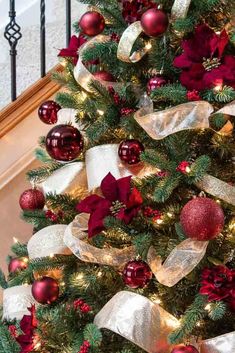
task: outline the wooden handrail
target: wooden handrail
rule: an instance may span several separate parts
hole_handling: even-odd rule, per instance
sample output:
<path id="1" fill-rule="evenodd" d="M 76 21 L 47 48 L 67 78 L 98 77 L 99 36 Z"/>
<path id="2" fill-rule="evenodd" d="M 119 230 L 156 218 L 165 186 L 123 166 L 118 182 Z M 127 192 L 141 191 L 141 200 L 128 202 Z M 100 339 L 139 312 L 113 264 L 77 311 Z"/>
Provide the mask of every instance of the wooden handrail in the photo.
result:
<path id="1" fill-rule="evenodd" d="M 63 67 L 59 64 L 49 71 L 47 75 L 39 80 L 31 86 L 18 97 L 17 100 L 7 105 L 4 109 L 0 111 L 0 138 L 12 129 L 19 123 L 24 119 L 44 101 L 45 101 L 60 89 L 60 86 L 55 82 L 51 80 L 51 76 L 52 72 L 57 71 L 62 71 Z"/>

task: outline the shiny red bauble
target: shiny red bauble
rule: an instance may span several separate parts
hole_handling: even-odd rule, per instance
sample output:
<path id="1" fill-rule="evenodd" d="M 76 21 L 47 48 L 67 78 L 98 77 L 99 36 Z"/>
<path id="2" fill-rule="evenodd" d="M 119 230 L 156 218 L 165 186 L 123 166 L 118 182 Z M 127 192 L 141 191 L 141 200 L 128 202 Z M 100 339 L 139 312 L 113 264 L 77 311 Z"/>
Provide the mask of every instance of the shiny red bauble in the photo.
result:
<path id="1" fill-rule="evenodd" d="M 54 159 L 65 162 L 73 160 L 77 158 L 82 151 L 83 147 L 83 138 L 79 130 L 71 125 L 62 124 L 56 126 L 50 130 L 46 137 L 46 149 L 49 155 Z"/>
<path id="2" fill-rule="evenodd" d="M 45 204 L 45 199 L 44 194 L 39 190 L 34 188 L 24 191 L 21 195 L 19 201 L 20 206 L 22 210 L 30 210 L 43 209 Z"/>
<path id="3" fill-rule="evenodd" d="M 57 121 L 57 113 L 61 108 L 61 106 L 59 104 L 52 100 L 48 100 L 41 104 L 38 110 L 38 115 L 41 121 L 45 123 L 46 124 L 55 124 Z"/>
<path id="4" fill-rule="evenodd" d="M 222 209 L 220 205 L 213 200 L 209 198 L 202 197 L 198 197 L 188 202 L 181 211 L 180 220 L 184 233 L 190 238 L 203 241 L 209 240 L 215 238 L 222 231 L 224 224 L 224 214 Z"/>
<path id="5" fill-rule="evenodd" d="M 144 147 L 141 142 L 135 139 L 127 139 L 129 140 L 125 140 L 120 143 L 118 151 L 119 157 L 121 160 L 122 161 L 131 165 L 136 164 L 140 162 L 140 156 L 143 151 L 144 151 Z"/>
<path id="6" fill-rule="evenodd" d="M 144 31 L 148 36 L 156 37 L 159 35 L 163 34 L 167 29 L 169 22 L 167 15 L 167 14 L 160 10 L 154 8 L 148 10 L 142 15 L 141 20 L 141 24 Z"/>
<path id="7" fill-rule="evenodd" d="M 28 258 L 15 258 L 11 259 L 8 265 L 8 269 L 9 273 L 13 273 L 17 271 L 25 270 L 28 266 Z"/>
<path id="8" fill-rule="evenodd" d="M 32 286 L 32 294 L 34 298 L 38 303 L 43 304 L 50 304 L 54 302 L 58 299 L 59 295 L 59 286 L 56 280 L 52 278 L 48 277 L 43 277 L 42 279 L 34 281 L 33 285 Z"/>
<path id="9" fill-rule="evenodd" d="M 149 94 L 156 89 L 167 84 L 167 80 L 162 76 L 161 75 L 157 75 L 153 77 L 148 81 L 147 86 L 147 93 Z"/>
<path id="10" fill-rule="evenodd" d="M 190 345 L 184 346 L 186 345 L 179 345 L 177 346 L 173 349 L 171 353 L 199 353 L 199 352 L 194 346 Z"/>
<path id="11" fill-rule="evenodd" d="M 128 287 L 133 288 L 144 288 L 152 278 L 152 272 L 150 268 L 147 263 L 141 260 L 132 260 L 134 261 L 129 261 L 126 265 L 123 271 L 122 276 L 124 282 Z"/>
<path id="12" fill-rule="evenodd" d="M 97 35 L 103 31 L 105 27 L 105 20 L 103 16 L 98 12 L 94 11 L 88 11 L 82 16 L 79 22 L 79 25 L 83 33 L 89 36 L 93 36 Z"/>
<path id="13" fill-rule="evenodd" d="M 105 71 L 99 71 L 94 73 L 93 72 L 93 76 L 98 80 L 101 80 L 110 82 L 114 82 L 116 81 L 113 75 L 112 74 Z"/>

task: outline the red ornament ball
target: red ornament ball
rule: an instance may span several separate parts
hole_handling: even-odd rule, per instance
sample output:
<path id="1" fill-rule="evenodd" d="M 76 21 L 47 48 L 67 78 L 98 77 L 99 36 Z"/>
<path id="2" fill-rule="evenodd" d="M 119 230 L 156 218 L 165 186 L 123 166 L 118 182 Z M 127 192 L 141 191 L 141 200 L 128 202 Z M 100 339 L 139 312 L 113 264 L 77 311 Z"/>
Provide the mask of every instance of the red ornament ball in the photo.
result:
<path id="1" fill-rule="evenodd" d="M 129 261 L 126 265 L 123 271 L 122 277 L 125 284 L 131 288 L 144 288 L 152 278 L 152 273 L 147 263 L 141 260 L 132 260 L 134 261 Z"/>
<path id="2" fill-rule="evenodd" d="M 173 349 L 171 353 L 199 353 L 199 352 L 194 346 L 190 345 L 184 346 L 186 345 L 179 345 L 177 346 Z"/>
<path id="3" fill-rule="evenodd" d="M 93 72 L 93 76 L 98 80 L 106 81 L 111 82 L 115 82 L 116 80 L 112 74 L 105 71 L 98 71 L 94 73 Z"/>
<path id="4" fill-rule="evenodd" d="M 162 76 L 161 75 L 157 75 L 153 77 L 148 81 L 147 88 L 147 93 L 149 94 L 154 90 L 158 88 L 167 84 L 167 80 Z"/>
<path id="5" fill-rule="evenodd" d="M 22 210 L 30 210 L 43 209 L 45 204 L 45 199 L 44 194 L 39 190 L 34 188 L 24 191 L 21 195 L 19 201 L 20 206 Z"/>
<path id="6" fill-rule="evenodd" d="M 41 121 L 45 123 L 46 124 L 55 124 L 57 121 L 57 113 L 61 108 L 61 106 L 59 104 L 52 100 L 48 100 L 41 104 L 38 110 L 38 115 Z"/>
<path id="7" fill-rule="evenodd" d="M 32 286 L 32 294 L 34 298 L 38 303 L 43 304 L 50 304 L 54 302 L 58 299 L 59 293 L 59 287 L 57 281 L 52 278 L 48 277 L 43 277 L 42 279 L 34 281 L 33 285 Z"/>
<path id="8" fill-rule="evenodd" d="M 136 164 L 140 162 L 140 154 L 144 151 L 144 147 L 141 142 L 135 139 L 127 139 L 129 140 L 125 140 L 120 143 L 118 151 L 119 157 L 121 160 L 122 161 L 131 165 Z"/>
<path id="9" fill-rule="evenodd" d="M 99 34 L 104 30 L 105 26 L 105 20 L 103 16 L 98 12 L 94 11 L 88 11 L 82 16 L 80 20 L 79 25 L 83 33 L 89 36 L 94 36 Z"/>
<path id="10" fill-rule="evenodd" d="M 82 151 L 83 147 L 83 139 L 81 134 L 78 129 L 70 125 L 62 124 L 56 126 L 49 131 L 46 138 L 46 149 L 49 155 L 54 159 L 65 162 L 73 160 L 79 156 Z"/>
<path id="11" fill-rule="evenodd" d="M 148 10 L 142 15 L 141 20 L 141 24 L 144 31 L 148 36 L 156 37 L 159 35 L 163 34 L 167 29 L 169 22 L 168 17 L 166 13 L 160 10 L 153 8 Z"/>
<path id="12" fill-rule="evenodd" d="M 28 259 L 26 258 L 14 258 L 9 261 L 8 269 L 9 273 L 13 273 L 17 271 L 25 270 L 28 266 Z"/>
<path id="13" fill-rule="evenodd" d="M 188 202 L 181 211 L 180 220 L 183 230 L 188 237 L 194 239 L 204 241 L 209 240 L 214 238 L 222 231 L 224 224 L 224 214 L 222 208 L 213 200 L 209 198 L 198 197 Z"/>

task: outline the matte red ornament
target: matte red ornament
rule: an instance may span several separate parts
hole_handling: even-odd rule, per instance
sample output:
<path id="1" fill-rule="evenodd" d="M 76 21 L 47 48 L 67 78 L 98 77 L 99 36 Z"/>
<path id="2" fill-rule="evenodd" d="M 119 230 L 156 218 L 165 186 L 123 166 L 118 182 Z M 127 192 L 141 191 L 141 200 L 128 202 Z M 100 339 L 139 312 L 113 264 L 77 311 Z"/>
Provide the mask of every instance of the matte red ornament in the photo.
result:
<path id="1" fill-rule="evenodd" d="M 59 104 L 52 100 L 48 100 L 48 101 L 43 102 L 40 106 L 38 110 L 38 115 L 41 121 L 45 123 L 46 124 L 55 124 L 57 121 L 57 113 L 61 108 L 61 106 Z"/>
<path id="2" fill-rule="evenodd" d="M 199 353 L 199 352 L 194 346 L 190 345 L 184 346 L 186 345 L 179 345 L 177 346 L 173 349 L 171 353 Z"/>
<path id="3" fill-rule="evenodd" d="M 222 231 L 224 224 L 224 214 L 222 209 L 220 205 L 213 200 L 209 198 L 202 197 L 198 197 L 188 202 L 181 211 L 180 220 L 183 230 L 188 237 L 194 239 L 203 241 L 210 240 L 214 238 Z"/>
<path id="4" fill-rule="evenodd" d="M 88 11 L 82 16 L 80 20 L 79 25 L 83 33 L 89 36 L 94 36 L 99 34 L 104 30 L 105 26 L 105 20 L 103 16 L 98 12 L 94 11 Z"/>
<path id="5" fill-rule="evenodd" d="M 159 35 L 163 34 L 167 29 L 169 22 L 167 14 L 161 10 L 160 10 L 153 8 L 148 10 L 142 15 L 141 20 L 141 24 L 144 31 L 148 36 L 156 37 Z"/>
<path id="6" fill-rule="evenodd" d="M 101 80 L 111 82 L 115 82 L 116 80 L 112 74 L 105 71 L 98 71 L 94 73 L 93 72 L 93 76 L 98 80 Z"/>
<path id="7" fill-rule="evenodd" d="M 149 94 L 154 90 L 158 88 L 167 84 L 167 80 L 162 76 L 161 75 L 157 75 L 153 77 L 148 81 L 147 86 L 147 93 Z"/>
<path id="8" fill-rule="evenodd" d="M 81 134 L 78 129 L 70 125 L 62 124 L 56 126 L 49 131 L 46 138 L 46 149 L 49 155 L 54 159 L 65 162 L 73 160 L 79 156 L 82 151 L 83 147 L 83 139 Z"/>
<path id="9" fill-rule="evenodd" d="M 9 273 L 13 273 L 17 271 L 25 270 L 28 266 L 28 259 L 26 258 L 14 258 L 9 261 L 8 269 Z"/>
<path id="10" fill-rule="evenodd" d="M 144 147 L 142 143 L 139 141 L 135 139 L 127 139 L 129 140 L 125 140 L 120 143 L 118 152 L 119 156 L 119 157 L 122 161 L 131 165 L 136 164 L 140 162 L 140 154 L 144 151 Z"/>
<path id="11" fill-rule="evenodd" d="M 34 188 L 24 191 L 21 195 L 19 201 L 20 206 L 22 210 L 30 210 L 43 209 L 45 204 L 45 199 L 44 194 L 39 190 Z"/>
<path id="12" fill-rule="evenodd" d="M 34 298 L 38 303 L 43 304 L 50 304 L 54 302 L 58 299 L 59 293 L 59 286 L 56 280 L 52 278 L 48 277 L 43 277 L 42 279 L 34 281 L 33 285 L 32 286 L 32 294 Z"/>
<path id="13" fill-rule="evenodd" d="M 126 265 L 123 271 L 122 277 L 125 284 L 131 288 L 144 288 L 152 278 L 152 272 L 147 263 L 141 260 L 132 260 L 134 261 L 129 261 Z"/>

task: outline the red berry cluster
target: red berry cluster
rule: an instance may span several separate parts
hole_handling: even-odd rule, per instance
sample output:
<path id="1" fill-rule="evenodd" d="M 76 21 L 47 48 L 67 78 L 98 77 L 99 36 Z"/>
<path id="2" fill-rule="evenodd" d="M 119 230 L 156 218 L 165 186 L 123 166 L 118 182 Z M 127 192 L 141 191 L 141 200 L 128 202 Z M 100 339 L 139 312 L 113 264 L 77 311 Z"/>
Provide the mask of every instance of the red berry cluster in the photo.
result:
<path id="1" fill-rule="evenodd" d="M 85 340 L 80 348 L 79 352 L 77 353 L 88 353 L 89 351 L 90 345 L 89 341 Z"/>
<path id="2" fill-rule="evenodd" d="M 80 299 L 76 299 L 78 300 L 75 300 L 73 304 L 74 304 L 74 307 L 77 311 L 78 307 L 82 313 L 87 313 L 91 311 L 91 307 L 87 304 L 83 301 L 85 300 Z"/>
<path id="3" fill-rule="evenodd" d="M 160 178 L 164 178 L 164 177 L 168 176 L 169 173 L 166 171 L 159 171 L 156 175 Z"/>
<path id="4" fill-rule="evenodd" d="M 119 43 L 120 39 L 120 37 L 117 33 L 113 32 L 111 35 L 111 40 L 117 43 Z"/>
<path id="5" fill-rule="evenodd" d="M 62 219 L 64 214 L 62 213 L 64 212 L 60 211 L 57 213 L 52 212 L 54 211 L 49 210 L 48 209 L 45 213 L 46 218 L 50 219 L 52 222 L 56 222 L 60 219 Z"/>
<path id="6" fill-rule="evenodd" d="M 149 207 L 145 207 L 143 211 L 143 215 L 148 218 L 152 218 L 154 222 L 155 220 L 156 222 L 156 220 L 161 218 L 162 215 L 160 211 L 159 210 L 155 210 L 148 206 Z"/>
<path id="7" fill-rule="evenodd" d="M 9 331 L 12 337 L 16 338 L 17 336 L 17 329 L 15 325 L 10 325 L 8 328 Z"/>
<path id="8" fill-rule="evenodd" d="M 178 171 L 182 173 L 182 174 L 186 174 L 187 172 L 187 167 L 189 167 L 190 163 L 186 161 L 182 161 L 178 166 L 176 169 L 176 171 Z"/>
<path id="9" fill-rule="evenodd" d="M 126 116 L 134 112 L 136 110 L 131 108 L 125 107 L 123 109 L 122 107 L 120 111 L 122 116 Z"/>
<path id="10" fill-rule="evenodd" d="M 198 91 L 196 90 L 191 90 L 193 91 L 188 91 L 186 95 L 188 100 L 191 101 L 197 101 L 201 99 L 201 98 Z"/>
<path id="11" fill-rule="evenodd" d="M 110 94 L 113 98 L 115 105 L 119 106 L 121 105 L 125 105 L 126 103 L 126 101 L 120 97 L 118 93 L 115 91 L 113 87 L 109 86 L 108 89 L 108 90 Z M 125 116 L 130 114 L 131 113 L 135 111 L 134 109 L 126 107 L 124 107 L 120 109 L 121 116 Z"/>

